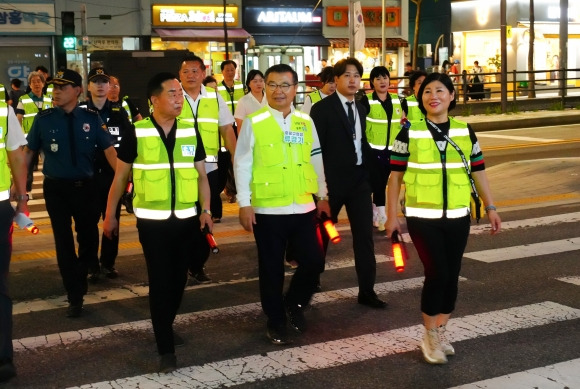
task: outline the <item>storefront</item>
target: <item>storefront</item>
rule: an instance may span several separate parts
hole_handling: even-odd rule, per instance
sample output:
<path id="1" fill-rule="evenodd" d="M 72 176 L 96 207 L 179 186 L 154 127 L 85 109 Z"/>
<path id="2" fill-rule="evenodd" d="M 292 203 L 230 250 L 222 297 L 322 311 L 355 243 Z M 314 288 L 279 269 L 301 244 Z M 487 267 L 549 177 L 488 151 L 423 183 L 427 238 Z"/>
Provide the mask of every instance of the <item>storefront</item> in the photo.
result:
<path id="1" fill-rule="evenodd" d="M 53 37 L 55 33 L 55 13 L 54 4 L 50 3 L 43 4 L 33 3 L 12 5 L 6 9 L 0 9 L 0 82 L 9 90 L 11 80 L 17 78 L 22 80 L 25 88 L 28 84 L 28 74 L 41 64 L 50 70 L 53 42 Z"/>
<path id="2" fill-rule="evenodd" d="M 363 49 L 355 52 L 355 56 L 363 65 L 366 79 L 373 67 L 383 64 L 389 69 L 392 77 L 402 76 L 404 72 L 404 63 L 410 60 L 408 45 L 408 5 L 406 1 L 385 1 L 385 60 L 381 62 L 382 48 L 382 2 L 369 0 L 361 2 L 366 36 L 365 44 Z M 332 43 L 328 53 L 329 64 L 335 63 L 339 60 L 349 56 L 349 37 L 348 6 L 345 6 L 343 1 L 337 0 L 328 0 L 325 4 L 323 34 Z"/>
<path id="3" fill-rule="evenodd" d="M 153 31 L 157 36 L 151 36 L 151 50 L 188 50 L 203 58 L 208 67 L 207 74 L 213 74 L 220 81 L 222 80 L 220 65 L 226 58 L 226 44 L 228 59 L 234 60 L 240 65 L 244 64 L 243 57 L 244 44 L 250 40 L 250 34 L 240 27 L 240 6 L 233 4 L 226 5 L 224 14 L 224 6 L 213 4 L 199 5 L 152 5 L 152 21 Z M 242 66 L 238 66 L 236 78 L 240 80 L 242 72 Z"/>
<path id="4" fill-rule="evenodd" d="M 498 71 L 496 58 L 501 52 L 500 25 L 500 0 L 486 0 L 484 1 L 469 1 L 452 3 L 453 58 L 460 60 L 463 68 L 469 71 L 473 66 L 473 62 L 477 60 L 484 70 L 490 72 Z M 534 66 L 535 70 L 546 70 L 545 74 L 536 74 L 537 83 L 553 83 L 556 73 L 555 69 L 559 68 L 559 27 L 560 11 L 559 0 L 547 0 L 535 3 L 535 21 Z M 528 67 L 529 33 L 529 1 L 515 0 L 507 3 L 507 70 L 525 71 Z M 568 29 L 568 69 L 580 68 L 580 6 L 570 3 Z M 570 78 L 577 76 L 569 73 Z"/>

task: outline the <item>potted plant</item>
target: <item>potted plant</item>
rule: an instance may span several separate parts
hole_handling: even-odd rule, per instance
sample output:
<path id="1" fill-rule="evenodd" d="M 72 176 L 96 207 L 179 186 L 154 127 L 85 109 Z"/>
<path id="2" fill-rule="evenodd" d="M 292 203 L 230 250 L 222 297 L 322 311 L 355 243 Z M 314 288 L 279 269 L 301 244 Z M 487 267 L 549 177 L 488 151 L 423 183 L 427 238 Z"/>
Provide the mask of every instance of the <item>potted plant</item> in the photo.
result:
<path id="1" fill-rule="evenodd" d="M 500 54 L 496 54 L 495 56 L 488 58 L 488 65 L 491 65 L 495 67 L 497 72 L 501 73 L 501 56 Z M 500 82 L 501 80 L 501 74 L 500 74 L 499 74 L 495 76 L 496 80 L 496 82 Z"/>

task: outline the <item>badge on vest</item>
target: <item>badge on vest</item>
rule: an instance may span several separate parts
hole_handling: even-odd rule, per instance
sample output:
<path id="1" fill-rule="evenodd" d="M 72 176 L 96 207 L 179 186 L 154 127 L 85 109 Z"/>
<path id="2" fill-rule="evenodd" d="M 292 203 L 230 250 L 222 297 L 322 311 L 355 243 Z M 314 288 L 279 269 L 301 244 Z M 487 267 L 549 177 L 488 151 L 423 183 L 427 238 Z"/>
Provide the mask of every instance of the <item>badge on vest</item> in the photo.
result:
<path id="1" fill-rule="evenodd" d="M 194 157 L 195 155 L 195 145 L 182 145 L 181 148 L 183 157 Z"/>
<path id="2" fill-rule="evenodd" d="M 285 143 L 304 144 L 304 136 L 303 132 L 290 131 L 286 130 L 284 132 L 284 141 Z"/>

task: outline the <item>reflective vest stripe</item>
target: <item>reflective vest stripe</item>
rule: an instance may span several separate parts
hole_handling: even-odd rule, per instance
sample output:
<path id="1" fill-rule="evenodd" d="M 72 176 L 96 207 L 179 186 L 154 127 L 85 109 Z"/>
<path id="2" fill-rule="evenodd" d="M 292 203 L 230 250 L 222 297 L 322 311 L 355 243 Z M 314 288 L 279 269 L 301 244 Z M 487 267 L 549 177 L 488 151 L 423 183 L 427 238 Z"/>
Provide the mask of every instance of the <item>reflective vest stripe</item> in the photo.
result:
<path id="1" fill-rule="evenodd" d="M 142 164 L 134 163 L 133 166 L 135 168 L 145 170 L 168 169 L 172 166 L 168 163 L 152 164 Z M 173 164 L 174 168 L 178 169 L 179 168 L 195 168 L 194 163 L 189 163 L 181 162 L 179 163 L 175 163 Z"/>
<path id="2" fill-rule="evenodd" d="M 156 128 L 139 128 L 136 132 L 136 136 L 137 138 L 146 137 L 156 136 L 160 134 Z"/>
<path id="3" fill-rule="evenodd" d="M 444 166 L 440 163 L 422 163 L 408 162 L 408 167 L 426 170 L 437 169 L 442 169 L 443 167 Z M 446 163 L 446 167 L 449 169 L 460 169 L 464 168 L 464 164 L 459 162 L 457 163 Z"/>
<path id="4" fill-rule="evenodd" d="M 8 200 L 9 198 L 10 192 L 9 190 L 5 190 L 0 192 L 0 201 Z"/>
<path id="5" fill-rule="evenodd" d="M 433 219 L 437 219 L 443 217 L 443 210 L 438 209 L 416 208 L 407 206 L 405 207 L 406 217 L 417 217 Z M 449 218 L 458 218 L 463 217 L 469 214 L 469 207 L 463 207 L 457 209 L 447 210 L 445 215 Z"/>
<path id="6" fill-rule="evenodd" d="M 0 149 L 4 149 L 6 146 L 7 145 L 3 142 L 1 143 L 0 144 Z"/>
<path id="7" fill-rule="evenodd" d="M 388 123 L 388 119 L 378 119 L 367 117 L 367 121 L 378 123 L 380 123 L 384 124 Z"/>
<path id="8" fill-rule="evenodd" d="M 429 131 L 417 130 L 409 130 L 409 137 L 412 138 L 421 139 L 419 138 L 427 139 L 431 139 L 432 137 L 431 133 Z M 469 136 L 469 131 L 467 127 L 465 128 L 450 128 L 448 136 L 452 138 L 460 136 Z"/>
<path id="9" fill-rule="evenodd" d="M 1 107 L 0 110 L 0 116 L 7 116 L 8 114 L 8 108 L 6 107 Z"/>

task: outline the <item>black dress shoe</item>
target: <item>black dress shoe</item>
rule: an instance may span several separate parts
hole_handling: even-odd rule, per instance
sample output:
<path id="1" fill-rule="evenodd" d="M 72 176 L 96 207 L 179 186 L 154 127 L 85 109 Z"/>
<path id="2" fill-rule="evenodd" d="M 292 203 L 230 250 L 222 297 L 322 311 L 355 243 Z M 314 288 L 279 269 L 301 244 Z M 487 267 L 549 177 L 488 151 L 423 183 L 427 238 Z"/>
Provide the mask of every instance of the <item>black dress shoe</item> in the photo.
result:
<path id="1" fill-rule="evenodd" d="M 283 345 L 291 343 L 288 338 L 286 324 L 270 324 L 270 322 L 267 326 L 267 330 L 266 334 L 267 338 L 271 341 L 272 344 L 277 345 Z"/>
<path id="2" fill-rule="evenodd" d="M 285 304 L 286 309 L 288 317 L 291 327 L 295 329 L 299 333 L 304 333 L 306 330 L 306 321 L 304 316 L 303 309 L 299 305 L 295 305 Z"/>
<path id="3" fill-rule="evenodd" d="M 359 304 L 368 306 L 372 308 L 381 309 L 386 308 L 387 304 L 387 303 L 379 299 L 377 295 L 373 292 L 373 294 L 365 293 L 359 293 L 358 298 L 358 302 Z"/>
<path id="4" fill-rule="evenodd" d="M 11 379 L 16 376 L 16 371 L 14 366 L 11 360 L 7 360 L 3 362 L 1 360 L 0 363 L 0 383 L 4 383 L 9 381 Z"/>
<path id="5" fill-rule="evenodd" d="M 160 362 L 159 373 L 169 373 L 173 371 L 177 368 L 176 359 L 176 357 L 174 353 L 169 353 L 167 354 L 163 354 L 160 358 Z"/>
<path id="6" fill-rule="evenodd" d="M 76 318 L 81 316 L 83 312 L 83 304 L 82 302 L 80 303 L 76 303 L 74 304 L 70 303 L 68 308 L 67 309 L 66 316 L 70 318 Z"/>
<path id="7" fill-rule="evenodd" d="M 110 267 L 102 266 L 101 269 L 102 273 L 108 278 L 110 279 L 114 279 L 118 278 L 118 272 L 114 267 Z"/>

